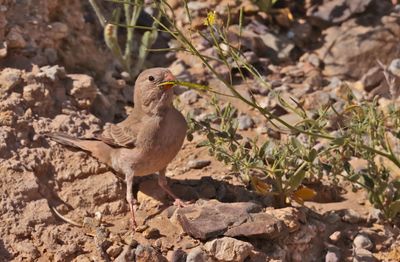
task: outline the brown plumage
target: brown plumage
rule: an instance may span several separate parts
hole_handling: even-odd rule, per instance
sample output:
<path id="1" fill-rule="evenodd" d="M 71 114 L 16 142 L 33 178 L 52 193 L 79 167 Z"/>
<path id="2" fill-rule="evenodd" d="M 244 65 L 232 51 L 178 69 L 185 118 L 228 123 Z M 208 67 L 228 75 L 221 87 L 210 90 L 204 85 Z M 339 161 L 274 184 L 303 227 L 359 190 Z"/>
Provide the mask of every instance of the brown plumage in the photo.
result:
<path id="1" fill-rule="evenodd" d="M 172 84 L 163 85 L 161 83 L 176 80 L 168 69 L 160 68 L 153 68 L 144 71 L 139 75 L 135 83 L 134 98 L 135 106 L 132 113 L 123 121 L 117 124 L 112 124 L 105 127 L 101 135 L 88 139 L 79 139 L 60 133 L 47 134 L 53 140 L 66 145 L 81 149 L 88 152 L 100 161 L 108 165 L 118 172 L 125 174 L 127 186 L 127 193 L 126 198 L 130 207 L 133 226 L 136 226 L 134 215 L 136 201 L 133 196 L 132 187 L 134 176 L 141 176 L 159 172 L 159 185 L 171 196 L 175 199 L 175 204 L 182 205 L 182 203 L 169 188 L 165 175 L 166 168 L 180 150 L 186 134 L 187 126 L 183 115 L 175 109 L 172 103 L 173 99 Z"/>

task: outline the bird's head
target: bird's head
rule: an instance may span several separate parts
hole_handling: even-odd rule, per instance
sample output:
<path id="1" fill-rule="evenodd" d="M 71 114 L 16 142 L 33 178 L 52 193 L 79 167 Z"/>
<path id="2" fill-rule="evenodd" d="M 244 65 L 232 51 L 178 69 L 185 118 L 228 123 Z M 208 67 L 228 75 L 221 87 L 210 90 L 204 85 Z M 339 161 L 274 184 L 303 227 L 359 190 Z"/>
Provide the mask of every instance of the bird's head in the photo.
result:
<path id="1" fill-rule="evenodd" d="M 164 68 L 152 68 L 143 71 L 138 77 L 135 84 L 134 97 L 135 107 L 140 106 L 143 111 L 148 112 L 156 112 L 165 108 L 171 107 L 173 99 L 173 88 L 174 84 L 167 82 L 175 81 L 176 79 L 172 73 L 168 69 Z"/>

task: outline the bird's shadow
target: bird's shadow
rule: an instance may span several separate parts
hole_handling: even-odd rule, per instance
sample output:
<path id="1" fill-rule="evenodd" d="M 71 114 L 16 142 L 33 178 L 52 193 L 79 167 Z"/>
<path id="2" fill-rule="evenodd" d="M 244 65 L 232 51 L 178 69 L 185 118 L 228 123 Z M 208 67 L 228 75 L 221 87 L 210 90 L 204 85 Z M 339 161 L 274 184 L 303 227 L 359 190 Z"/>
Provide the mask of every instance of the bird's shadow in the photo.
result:
<path id="1" fill-rule="evenodd" d="M 252 202 L 264 207 L 279 207 L 279 201 L 272 195 L 261 195 L 250 189 L 252 188 L 241 185 L 236 185 L 226 180 L 219 180 L 206 176 L 199 179 L 184 179 L 168 178 L 168 183 L 175 194 L 182 200 L 190 203 L 194 203 L 198 200 L 206 200 L 215 199 L 223 203 L 246 202 Z M 173 201 L 158 185 L 157 174 L 147 176 L 137 179 L 134 188 L 134 193 L 140 192 L 156 200 L 161 204 L 158 208 L 146 216 L 146 221 L 158 215 L 167 209 L 168 216 L 172 215 L 175 209 L 172 205 Z M 317 197 L 311 201 L 320 203 L 333 202 L 339 202 L 343 200 L 339 188 L 335 188 L 335 191 L 330 190 L 326 192 L 326 186 L 316 183 L 307 185 L 317 192 Z"/>
<path id="2" fill-rule="evenodd" d="M 205 200 L 215 199 L 221 202 L 227 203 L 240 202 L 253 202 L 262 206 L 274 206 L 275 202 L 274 198 L 271 196 L 263 196 L 242 185 L 236 185 L 224 180 L 218 180 L 208 176 L 197 179 L 184 179 L 168 178 L 168 183 L 175 195 L 185 202 L 193 203 L 200 199 Z M 166 209 L 172 214 L 174 209 L 172 206 L 173 201 L 158 185 L 157 175 L 148 175 L 150 176 L 143 177 L 136 181 L 134 188 L 134 192 L 140 192 L 159 202 L 161 204 L 156 211 L 146 215 L 146 221 L 160 214 Z"/>

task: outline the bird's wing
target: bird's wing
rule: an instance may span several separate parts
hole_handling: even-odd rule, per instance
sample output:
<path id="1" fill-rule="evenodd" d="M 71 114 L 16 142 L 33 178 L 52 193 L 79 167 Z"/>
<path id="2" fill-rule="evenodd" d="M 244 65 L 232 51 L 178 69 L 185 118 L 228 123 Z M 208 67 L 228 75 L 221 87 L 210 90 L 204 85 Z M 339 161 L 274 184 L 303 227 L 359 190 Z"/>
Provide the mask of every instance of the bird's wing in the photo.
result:
<path id="1" fill-rule="evenodd" d="M 135 147 L 135 143 L 140 129 L 141 123 L 141 119 L 137 117 L 129 117 L 121 123 L 115 124 L 110 124 L 105 127 L 101 135 L 97 136 L 97 140 L 98 139 L 112 146 L 117 147 L 125 147 L 130 148 Z"/>

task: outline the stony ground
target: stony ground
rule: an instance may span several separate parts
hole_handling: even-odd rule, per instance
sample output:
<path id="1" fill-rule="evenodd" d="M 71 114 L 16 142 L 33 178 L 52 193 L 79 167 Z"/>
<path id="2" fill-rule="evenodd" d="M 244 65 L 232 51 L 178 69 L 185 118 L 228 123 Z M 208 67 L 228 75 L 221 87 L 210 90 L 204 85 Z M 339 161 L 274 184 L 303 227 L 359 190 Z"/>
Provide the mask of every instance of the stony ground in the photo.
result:
<path id="1" fill-rule="evenodd" d="M 159 189 L 155 174 L 138 180 L 134 188 L 139 202 L 137 233 L 130 230 L 129 211 L 124 197 L 126 188 L 122 178 L 83 152 L 70 150 L 46 139 L 41 134 L 53 131 L 61 131 L 76 136 L 88 136 L 100 130 L 105 123 L 121 121 L 132 108 L 132 81 L 125 79 L 101 38 L 101 30 L 90 7 L 78 0 L 0 1 L 0 261 L 268 261 L 400 261 L 400 228 L 382 221 L 377 210 L 370 206 L 364 192 L 351 192 L 351 185 L 342 183 L 335 188 L 321 184 L 317 186 L 317 199 L 304 205 L 274 209 L 272 198 L 257 195 L 226 167 L 209 156 L 206 149 L 195 147 L 204 138 L 196 134 L 193 141 L 186 141 L 182 150 L 169 167 L 167 174 L 173 189 L 181 198 L 194 202 L 187 207 L 175 209 L 171 200 Z M 340 103 L 343 94 L 342 85 L 347 84 L 361 101 L 379 95 L 379 106 L 384 109 L 391 96 L 381 68 L 377 63 L 378 58 L 399 80 L 400 36 L 400 8 L 396 1 L 352 0 L 325 0 L 300 3 L 284 1 L 296 17 L 292 21 L 278 14 L 268 16 L 249 0 L 241 4 L 245 11 L 243 45 L 249 60 L 284 97 L 298 99 L 306 110 L 312 111 L 329 102 Z M 196 59 L 183 52 L 150 55 L 146 67 L 161 66 L 168 67 L 182 80 L 206 83 L 218 89 L 219 84 Z M 176 103 L 184 114 L 191 113 L 200 119 L 210 114 L 209 96 L 181 88 Z M 245 105 L 234 102 L 239 109 L 239 128 L 245 136 L 267 136 L 271 126 Z M 249 79 L 249 83 L 237 83 L 237 89 L 245 95 L 253 95 L 264 106 L 290 120 L 291 116 L 256 82 Z M 194 15 L 193 28 L 202 29 L 204 17 L 210 9 L 220 12 L 229 2 L 233 13 L 240 9 L 237 1 L 190 1 L 189 6 Z M 169 1 L 180 18 L 185 11 L 179 1 Z M 194 39 L 196 45 L 206 53 L 214 52 L 211 47 Z M 158 43 L 169 41 L 167 36 L 161 35 Z M 237 32 L 237 25 L 233 20 L 232 33 Z M 224 70 L 219 64 L 215 64 L 216 70 Z"/>

